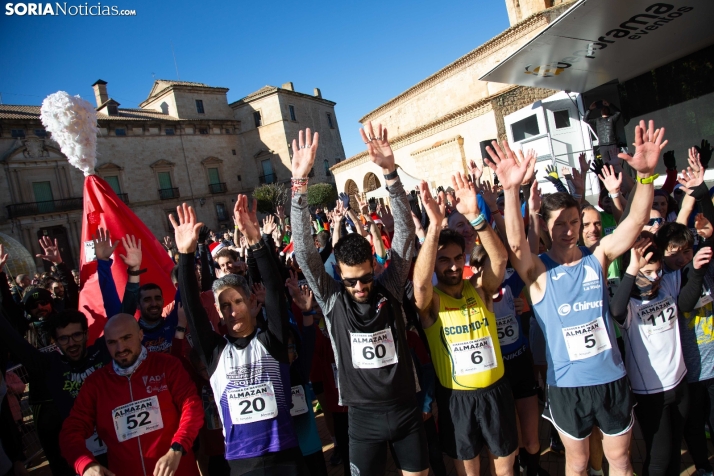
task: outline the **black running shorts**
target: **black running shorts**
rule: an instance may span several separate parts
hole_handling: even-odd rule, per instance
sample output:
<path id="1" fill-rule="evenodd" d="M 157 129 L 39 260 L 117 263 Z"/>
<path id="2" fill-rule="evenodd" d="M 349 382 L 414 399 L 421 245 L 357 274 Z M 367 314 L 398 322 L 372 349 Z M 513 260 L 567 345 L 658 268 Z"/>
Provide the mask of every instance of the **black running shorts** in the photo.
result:
<path id="1" fill-rule="evenodd" d="M 599 427 L 603 434 L 610 436 L 617 436 L 625 433 L 631 429 L 634 423 L 634 415 L 633 410 L 635 401 L 626 376 L 611 383 L 580 387 L 559 387 L 547 385 L 547 394 L 543 417 L 551 421 L 557 430 L 572 439 L 579 440 L 587 438 L 591 433 L 594 426 Z"/>
<path id="2" fill-rule="evenodd" d="M 497 457 L 506 457 L 518 449 L 518 433 L 514 398 L 508 380 L 502 377 L 498 382 L 482 389 L 472 390 L 456 390 L 446 389 L 437 383 L 436 396 L 439 413 L 438 425 L 442 450 L 453 459 L 468 460 L 478 457 L 484 445 Z"/>
<path id="3" fill-rule="evenodd" d="M 399 469 L 410 472 L 419 472 L 429 468 L 427 440 L 420 409 L 415 400 L 409 403 L 384 406 L 376 405 L 368 407 L 360 407 L 350 406 L 348 410 L 349 426 L 349 451 L 351 476 L 383 476 L 385 472 L 388 447 L 387 443 L 391 442 L 394 450 L 395 464 Z"/>
<path id="4" fill-rule="evenodd" d="M 509 380 L 513 394 L 515 400 L 531 397 L 537 394 L 536 390 L 537 386 L 534 376 L 532 359 L 529 351 L 525 350 L 523 353 L 509 360 L 504 359 L 505 377 Z"/>

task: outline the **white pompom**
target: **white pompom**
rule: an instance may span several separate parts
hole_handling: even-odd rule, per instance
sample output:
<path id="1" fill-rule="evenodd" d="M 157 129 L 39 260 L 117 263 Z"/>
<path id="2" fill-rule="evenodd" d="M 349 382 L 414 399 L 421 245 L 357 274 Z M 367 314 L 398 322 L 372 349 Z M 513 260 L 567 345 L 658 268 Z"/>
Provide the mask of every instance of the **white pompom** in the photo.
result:
<path id="1" fill-rule="evenodd" d="M 85 176 L 93 175 L 96 163 L 97 117 L 94 107 L 87 101 L 77 96 L 72 97 L 66 92 L 60 91 L 50 95 L 43 101 L 41 109 L 41 120 L 45 127 L 52 135 L 52 139 L 58 143 L 62 152 L 66 155 L 70 164 L 80 169 Z"/>

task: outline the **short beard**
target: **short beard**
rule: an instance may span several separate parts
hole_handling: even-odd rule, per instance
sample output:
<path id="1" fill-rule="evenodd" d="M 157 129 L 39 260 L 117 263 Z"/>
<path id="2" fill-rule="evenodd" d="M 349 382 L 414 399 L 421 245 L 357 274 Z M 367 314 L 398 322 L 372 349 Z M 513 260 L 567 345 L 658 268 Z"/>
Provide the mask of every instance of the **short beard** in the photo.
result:
<path id="1" fill-rule="evenodd" d="M 460 284 L 463 279 L 463 270 L 452 277 L 448 277 L 444 274 L 437 274 L 437 282 L 449 286 L 454 286 Z"/>
<path id="2" fill-rule="evenodd" d="M 140 353 L 133 354 L 133 358 L 130 362 L 126 364 L 122 364 L 115 360 L 114 361 L 120 368 L 125 369 L 130 367 L 135 364 L 142 352 L 138 352 Z"/>
<path id="3" fill-rule="evenodd" d="M 353 300 L 358 303 L 365 303 L 369 301 L 371 299 L 373 292 L 374 287 L 370 286 L 369 290 L 367 291 L 367 295 L 363 298 L 357 298 L 354 294 L 355 291 L 352 289 L 348 290 L 348 292 Z"/>

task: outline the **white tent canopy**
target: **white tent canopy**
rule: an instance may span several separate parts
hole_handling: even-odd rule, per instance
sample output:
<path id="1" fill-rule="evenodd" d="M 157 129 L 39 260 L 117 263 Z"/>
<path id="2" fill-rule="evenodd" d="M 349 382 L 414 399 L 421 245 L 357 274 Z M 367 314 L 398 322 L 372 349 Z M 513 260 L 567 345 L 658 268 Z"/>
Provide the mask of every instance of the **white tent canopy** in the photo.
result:
<path id="1" fill-rule="evenodd" d="M 404 169 L 397 165 L 399 172 L 399 176 L 405 190 L 408 192 L 415 190 L 422 180 L 414 177 L 405 172 Z M 379 188 L 369 192 L 365 193 L 367 199 L 372 198 L 378 199 L 383 198 L 387 198 L 389 194 L 385 187 L 379 187 Z"/>

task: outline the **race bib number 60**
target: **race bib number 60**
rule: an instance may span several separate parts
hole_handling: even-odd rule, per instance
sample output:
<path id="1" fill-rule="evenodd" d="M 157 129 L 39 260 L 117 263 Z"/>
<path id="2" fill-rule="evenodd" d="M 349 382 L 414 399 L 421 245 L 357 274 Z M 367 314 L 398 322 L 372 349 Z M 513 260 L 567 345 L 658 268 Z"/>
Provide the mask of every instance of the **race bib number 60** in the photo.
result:
<path id="1" fill-rule="evenodd" d="M 233 424 L 245 424 L 270 419 L 277 417 L 278 413 L 277 403 L 272 382 L 263 383 L 229 390 L 226 392 L 231 418 Z"/>
<path id="2" fill-rule="evenodd" d="M 394 364 L 398 362 L 395 345 L 391 329 L 389 328 L 373 333 L 351 333 L 351 355 L 354 368 L 379 368 Z"/>
<path id="3" fill-rule="evenodd" d="M 119 442 L 123 442 L 132 438 L 151 432 L 162 429 L 164 427 L 157 395 L 151 397 L 129 403 L 116 408 L 112 412 L 116 434 Z"/>
<path id="4" fill-rule="evenodd" d="M 570 360 L 572 361 L 581 360 L 594 356 L 606 350 L 611 349 L 611 345 L 607 331 L 602 317 L 598 317 L 597 319 L 584 324 L 568 327 L 562 329 Z"/>

